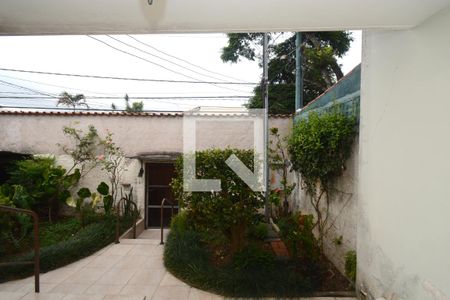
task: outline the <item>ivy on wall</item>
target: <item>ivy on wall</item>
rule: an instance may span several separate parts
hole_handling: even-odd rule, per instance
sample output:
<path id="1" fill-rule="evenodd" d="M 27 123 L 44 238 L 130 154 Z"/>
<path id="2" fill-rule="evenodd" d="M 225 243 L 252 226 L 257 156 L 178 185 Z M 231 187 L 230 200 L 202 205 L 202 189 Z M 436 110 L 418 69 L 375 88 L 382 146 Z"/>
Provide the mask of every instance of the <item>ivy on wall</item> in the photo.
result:
<path id="1" fill-rule="evenodd" d="M 328 223 L 328 217 L 331 187 L 335 179 L 339 177 L 345 169 L 345 163 L 351 154 L 353 142 L 356 135 L 356 119 L 345 115 L 336 110 L 336 111 L 319 114 L 313 112 L 307 118 L 296 123 L 288 142 L 288 148 L 293 169 L 300 173 L 303 185 L 306 189 L 308 195 L 317 217 L 314 227 L 317 227 L 319 245 L 323 251 L 323 240 L 329 228 Z"/>

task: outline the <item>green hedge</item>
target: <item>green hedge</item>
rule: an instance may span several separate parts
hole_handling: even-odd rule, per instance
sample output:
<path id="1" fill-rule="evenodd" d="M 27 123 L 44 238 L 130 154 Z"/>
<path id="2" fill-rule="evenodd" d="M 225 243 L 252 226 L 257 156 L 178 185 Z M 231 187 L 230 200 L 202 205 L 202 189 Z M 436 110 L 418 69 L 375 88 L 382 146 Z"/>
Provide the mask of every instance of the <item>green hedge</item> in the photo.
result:
<path id="1" fill-rule="evenodd" d="M 92 223 L 79 231 L 72 237 L 66 240 L 41 248 L 40 255 L 40 260 L 41 274 L 71 263 L 88 256 L 103 248 L 113 242 L 115 238 L 115 231 L 116 225 L 114 219 L 110 218 L 96 223 Z M 31 276 L 33 273 L 33 265 L 17 265 L 13 266 L 0 266 L 0 282 Z M 18 256 L 11 257 L 1 262 L 10 261 L 16 262 L 27 261 L 33 261 L 34 255 L 34 251 L 29 252 Z M 121 230 L 123 232 L 131 223 L 128 221 L 122 223 Z"/>
<path id="2" fill-rule="evenodd" d="M 307 276 L 302 276 L 301 267 L 290 261 L 278 261 L 268 264 L 256 264 L 252 263 L 245 267 L 236 268 L 236 264 L 232 263 L 224 267 L 216 267 L 211 264 L 207 247 L 202 243 L 200 234 L 191 230 L 177 231 L 173 230 L 168 234 L 164 255 L 164 264 L 171 273 L 185 282 L 194 287 L 230 297 L 292 297 L 306 294 L 314 289 L 313 281 Z M 243 256 L 248 256 L 252 248 L 247 248 L 240 256 L 239 252 L 236 256 L 243 260 Z M 266 258 L 261 256 L 261 251 L 258 251 L 259 259 L 265 260 Z"/>

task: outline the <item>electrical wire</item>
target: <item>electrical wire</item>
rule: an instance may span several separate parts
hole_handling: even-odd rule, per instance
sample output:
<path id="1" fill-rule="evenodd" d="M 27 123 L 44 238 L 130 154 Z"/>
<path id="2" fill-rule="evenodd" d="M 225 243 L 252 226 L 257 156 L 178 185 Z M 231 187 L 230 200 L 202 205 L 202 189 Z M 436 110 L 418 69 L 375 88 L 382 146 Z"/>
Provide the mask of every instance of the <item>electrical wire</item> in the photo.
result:
<path id="1" fill-rule="evenodd" d="M 137 55 L 131 53 L 113 46 L 102 40 L 89 35 L 86 36 L 97 41 L 117 51 L 144 61 L 157 66 L 168 71 L 193 80 L 197 82 L 201 82 L 202 81 L 196 78 L 177 71 L 173 70 L 162 65 Z M 242 92 L 244 91 L 237 90 L 230 88 L 222 86 L 218 86 L 217 83 L 206 83 L 212 85 L 218 88 L 230 90 L 235 91 Z"/>
<path id="2" fill-rule="evenodd" d="M 18 69 L 6 68 L 0 67 L 0 70 L 6 71 L 27 73 L 38 74 L 52 75 L 59 76 L 78 77 L 87 78 L 104 79 L 117 80 L 136 81 L 149 82 L 175 83 L 201 84 L 206 84 L 229 85 L 254 85 L 259 84 L 254 82 L 224 82 L 202 81 L 175 80 L 161 79 L 140 78 L 126 77 L 107 76 L 82 74 L 64 73 L 56 72 L 38 71 Z"/>
<path id="3" fill-rule="evenodd" d="M 181 68 L 202 76 L 210 78 L 221 81 L 225 81 L 223 79 L 215 77 L 202 73 L 198 72 L 194 70 L 176 63 L 157 55 L 151 53 L 147 51 L 143 50 L 138 47 L 132 45 L 122 41 L 110 35 L 105 35 L 108 37 L 122 44 L 139 51 L 146 54 L 157 58 L 164 61 Z"/>
<path id="4" fill-rule="evenodd" d="M 139 100 L 170 99 L 174 100 L 178 99 L 201 100 L 215 100 L 213 99 L 230 100 L 239 101 L 243 99 L 248 99 L 248 96 L 172 96 L 174 97 L 168 96 L 163 96 L 159 97 L 130 97 L 129 100 Z M 58 96 L 45 96 L 47 97 L 39 96 L 0 96 L 0 99 L 58 99 Z M 124 97 L 110 96 L 85 96 L 86 99 L 114 99 L 112 100 L 120 99 L 124 99 Z"/>
<path id="5" fill-rule="evenodd" d="M 229 76 L 216 72 L 207 69 L 201 66 L 192 63 L 184 59 L 180 58 L 158 49 L 155 47 L 150 45 L 150 44 L 143 42 L 135 37 L 134 37 L 130 35 L 126 35 L 129 37 L 139 43 L 154 50 L 167 56 L 175 59 L 207 72 L 231 79 L 238 81 L 244 82 L 246 81 L 233 77 Z"/>

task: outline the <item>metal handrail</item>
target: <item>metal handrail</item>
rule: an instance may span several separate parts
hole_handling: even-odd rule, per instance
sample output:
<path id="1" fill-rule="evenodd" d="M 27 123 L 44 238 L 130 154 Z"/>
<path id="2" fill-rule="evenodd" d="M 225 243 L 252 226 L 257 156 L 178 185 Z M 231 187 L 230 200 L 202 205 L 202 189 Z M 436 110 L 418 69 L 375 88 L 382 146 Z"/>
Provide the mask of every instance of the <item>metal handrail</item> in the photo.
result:
<path id="1" fill-rule="evenodd" d="M 116 244 L 120 243 L 119 239 L 120 235 L 120 205 L 122 202 L 126 202 L 130 204 L 134 207 L 134 211 L 132 215 L 133 217 L 133 239 L 136 239 L 136 226 L 138 209 L 136 203 L 126 198 L 121 198 L 116 205 L 116 235 L 115 242 Z"/>
<path id="2" fill-rule="evenodd" d="M 10 265 L 34 264 L 35 290 L 35 292 L 38 293 L 40 292 L 40 283 L 39 279 L 40 267 L 40 254 L 39 231 L 39 217 L 34 211 L 23 209 L 6 206 L 0 205 L 0 210 L 12 213 L 21 213 L 29 215 L 33 218 L 34 246 L 34 262 L 10 262 L 0 263 L 0 266 L 3 265 L 5 266 Z"/>
<path id="3" fill-rule="evenodd" d="M 161 238 L 160 245 L 162 245 L 164 244 L 163 237 L 163 219 L 164 221 L 163 213 L 164 205 L 166 201 L 171 205 L 171 217 L 173 217 L 174 209 L 174 204 L 171 200 L 164 198 L 163 199 L 161 203 L 161 213 L 160 211 L 161 216 L 160 220 L 161 232 Z"/>

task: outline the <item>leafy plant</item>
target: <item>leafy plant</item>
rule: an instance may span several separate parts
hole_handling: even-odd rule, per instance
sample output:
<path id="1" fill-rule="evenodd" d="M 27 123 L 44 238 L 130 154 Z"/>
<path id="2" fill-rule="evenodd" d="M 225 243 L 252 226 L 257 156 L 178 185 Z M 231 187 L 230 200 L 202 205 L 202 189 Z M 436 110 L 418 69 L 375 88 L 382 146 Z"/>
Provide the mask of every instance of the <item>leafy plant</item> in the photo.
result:
<path id="1" fill-rule="evenodd" d="M 103 207 L 105 211 L 106 214 L 110 214 L 112 209 L 113 203 L 113 198 L 111 194 L 109 192 L 109 186 L 104 182 L 102 182 L 98 185 L 97 190 L 100 194 L 102 197 L 103 203 Z"/>
<path id="2" fill-rule="evenodd" d="M 299 212 L 287 217 L 280 218 L 278 225 L 279 225 L 281 237 L 288 247 L 293 258 L 303 260 L 301 261 L 310 260 L 317 260 L 317 245 L 312 231 L 314 222 L 312 215 L 303 215 Z"/>
<path id="3" fill-rule="evenodd" d="M 8 192 L 6 196 L 10 198 L 14 205 L 20 208 L 32 209 L 37 212 L 42 216 L 46 210 L 50 222 L 53 217 L 57 217 L 59 212 L 60 204 L 65 202 L 70 195 L 70 189 L 76 185 L 80 178 L 80 173 L 77 168 L 69 175 L 64 168 L 56 165 L 54 158 L 44 157 L 35 157 L 17 162 L 14 167 L 9 173 L 10 178 L 8 182 L 8 186 L 4 186 L 3 190 Z"/>
<path id="4" fill-rule="evenodd" d="M 109 194 L 111 195 L 111 199 L 108 199 L 108 206 L 111 207 L 117 200 L 120 182 L 123 174 L 126 170 L 125 163 L 125 155 L 121 148 L 115 144 L 112 138 L 113 134 L 108 131 L 107 136 L 100 142 L 104 149 L 104 155 L 100 156 L 99 160 L 103 170 L 107 172 L 110 184 L 110 189 Z"/>
<path id="5" fill-rule="evenodd" d="M 238 270 L 247 269 L 267 269 L 271 267 L 274 263 L 274 255 L 270 252 L 264 249 L 260 246 L 252 243 L 242 250 L 236 253 L 233 257 L 233 264 L 234 268 Z"/>
<path id="6" fill-rule="evenodd" d="M 272 137 L 270 141 L 269 154 L 270 168 L 281 175 L 281 189 L 276 189 L 271 192 L 269 197 L 272 204 L 276 209 L 276 211 L 272 212 L 274 217 L 285 216 L 289 214 L 289 198 L 296 185 L 295 183 L 289 183 L 288 178 L 290 163 L 285 143 L 286 143 L 286 139 L 282 139 L 277 128 L 270 128 L 270 133 Z"/>
<path id="7" fill-rule="evenodd" d="M 255 225 L 252 225 L 250 228 L 249 234 L 254 238 L 260 240 L 264 240 L 268 235 L 268 231 L 267 224 L 263 222 L 260 222 Z"/>
<path id="8" fill-rule="evenodd" d="M 259 192 L 255 192 L 232 171 L 225 162 L 234 153 L 248 168 L 253 169 L 253 163 L 254 155 L 253 151 L 246 150 L 228 149 L 223 150 L 215 149 L 196 152 L 196 178 L 212 179 L 221 179 L 221 191 L 217 192 L 184 192 L 183 187 L 183 156 L 178 159 L 175 166 L 176 174 L 171 184 L 175 196 L 186 213 L 195 230 L 202 231 L 217 232 L 223 235 L 229 239 L 231 246 L 231 251 L 235 252 L 243 248 L 246 242 L 246 236 L 248 228 L 257 216 L 258 210 L 263 204 L 263 195 Z"/>
<path id="9" fill-rule="evenodd" d="M 292 134 L 288 142 L 288 147 L 293 169 L 300 173 L 303 185 L 310 197 L 310 201 L 315 211 L 317 219 L 314 225 L 318 230 L 320 248 L 323 250 L 323 240 L 329 229 L 328 222 L 328 214 L 331 194 L 330 193 L 333 182 L 337 177 L 341 175 L 345 168 L 345 162 L 350 157 L 353 143 L 356 132 L 355 128 L 356 122 L 355 118 L 346 116 L 336 111 L 319 115 L 313 112 L 307 118 L 300 121 L 295 124 Z"/>
<path id="10" fill-rule="evenodd" d="M 351 250 L 346 253 L 345 262 L 345 272 L 347 277 L 351 280 L 354 285 L 356 281 L 357 263 L 357 258 L 356 251 Z"/>
<path id="11" fill-rule="evenodd" d="M 72 170 L 79 169 L 80 173 L 80 177 L 83 177 L 98 165 L 97 154 L 100 143 L 100 138 L 97 131 L 93 125 L 88 125 L 88 132 L 84 134 L 83 130 L 72 127 L 66 126 L 63 127 L 63 133 L 72 140 L 72 146 L 62 145 L 58 144 L 66 154 L 71 156 L 73 163 L 72 167 L 66 172 L 71 174 Z"/>

